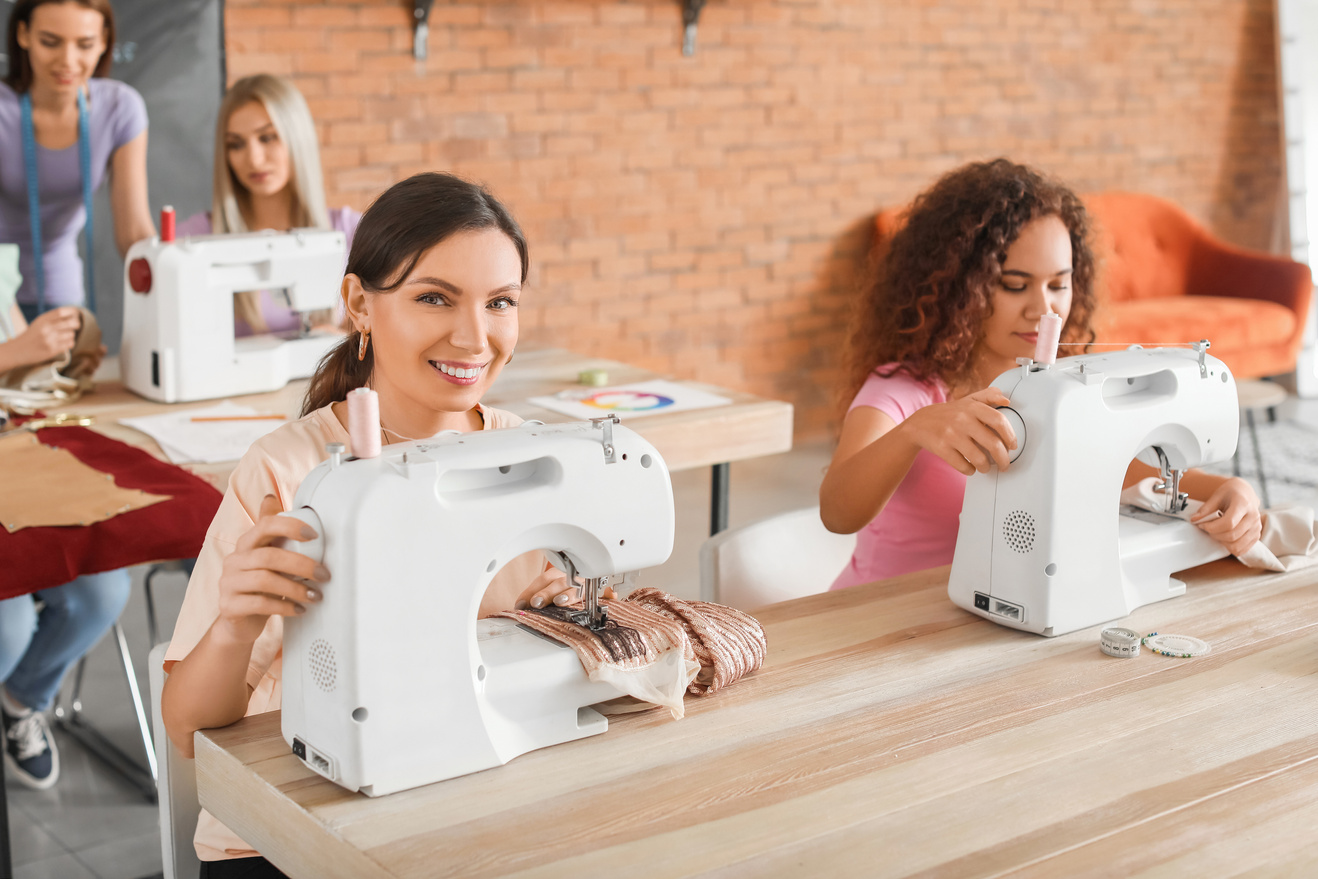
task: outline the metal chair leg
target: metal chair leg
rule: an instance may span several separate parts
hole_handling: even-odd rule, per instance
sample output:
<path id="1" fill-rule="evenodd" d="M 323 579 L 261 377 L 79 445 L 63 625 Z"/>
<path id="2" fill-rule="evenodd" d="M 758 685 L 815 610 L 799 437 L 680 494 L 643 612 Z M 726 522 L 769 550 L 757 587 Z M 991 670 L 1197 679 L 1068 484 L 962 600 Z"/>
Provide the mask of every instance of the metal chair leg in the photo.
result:
<path id="1" fill-rule="evenodd" d="M 91 754 L 140 790 L 149 802 L 157 801 L 156 781 L 158 774 L 154 745 L 124 632 L 117 621 L 112 628 L 120 654 L 121 665 L 125 674 L 137 719 L 141 738 L 147 761 L 146 767 L 125 753 L 93 726 L 84 719 L 80 697 L 86 661 L 86 657 L 80 660 L 75 670 L 72 699 L 68 711 L 57 701 L 54 711 L 56 726 L 76 740 Z"/>

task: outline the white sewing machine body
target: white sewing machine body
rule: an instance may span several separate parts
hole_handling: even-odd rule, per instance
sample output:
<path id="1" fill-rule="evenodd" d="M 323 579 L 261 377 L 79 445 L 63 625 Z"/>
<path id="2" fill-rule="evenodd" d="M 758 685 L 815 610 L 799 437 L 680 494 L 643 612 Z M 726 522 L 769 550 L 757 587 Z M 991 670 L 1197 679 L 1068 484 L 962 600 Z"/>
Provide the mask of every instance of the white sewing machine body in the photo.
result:
<path id="1" fill-rule="evenodd" d="M 476 620 L 480 600 L 495 573 L 517 555 L 540 548 L 564 554 L 584 578 L 608 577 L 664 562 L 672 551 L 675 516 L 667 466 L 651 444 L 626 428 L 612 428 L 613 461 L 607 461 L 603 431 L 585 422 L 459 434 L 385 447 L 378 458 L 324 461 L 303 480 L 290 513 L 311 525 L 321 538 L 291 547 L 321 561 L 333 575 L 304 617 L 286 619 L 284 634 L 282 729 L 284 738 L 312 768 L 344 787 L 377 796 L 497 766 L 531 750 L 604 732 L 608 721 L 589 706 L 621 695 L 611 684 L 590 681 L 575 651 L 504 618 Z"/>
<path id="2" fill-rule="evenodd" d="M 1004 473 L 997 468 L 968 478 L 948 590 L 953 603 L 1002 625 L 1050 636 L 1121 618 L 1143 605 L 1183 594 L 1185 585 L 1170 574 L 1228 555 L 1227 550 L 1187 520 L 1198 503 L 1176 513 L 1157 513 L 1120 505 L 1123 478 L 1133 457 L 1159 466 L 1153 447 L 1161 448 L 1172 471 L 1228 460 L 1235 453 L 1239 416 L 1235 381 L 1221 361 L 1193 349 L 1131 349 L 1061 358 L 1050 369 L 1028 364 L 1000 375 L 994 383 L 1012 402 L 1004 411 L 1018 434 L 1017 456 Z"/>
<path id="3" fill-rule="evenodd" d="M 345 256 L 345 237 L 340 231 L 300 228 L 291 232 L 192 236 L 165 243 L 156 237 L 135 243 L 125 259 L 124 319 L 120 361 L 124 386 L 147 399 L 171 403 L 277 390 L 293 379 L 311 375 L 318 361 L 342 336 L 321 331 L 287 339 L 284 334 L 263 334 L 234 338 L 233 296 L 235 292 L 283 288 L 294 310 L 306 312 L 333 308 L 338 300 Z"/>

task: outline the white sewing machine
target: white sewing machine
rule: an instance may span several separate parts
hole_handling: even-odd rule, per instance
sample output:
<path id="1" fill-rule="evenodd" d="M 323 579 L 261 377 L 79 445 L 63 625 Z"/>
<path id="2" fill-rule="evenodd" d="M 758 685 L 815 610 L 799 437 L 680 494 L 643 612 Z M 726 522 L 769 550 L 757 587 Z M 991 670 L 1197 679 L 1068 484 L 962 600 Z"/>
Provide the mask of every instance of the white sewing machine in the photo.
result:
<path id="1" fill-rule="evenodd" d="M 610 683 L 590 681 L 575 651 L 504 618 L 476 620 L 480 599 L 495 573 L 520 553 L 539 549 L 586 581 L 585 623 L 599 623 L 598 594 L 609 577 L 666 561 L 675 536 L 673 498 L 667 466 L 652 445 L 611 418 L 594 423 L 534 424 L 386 446 L 378 458 L 344 458 L 341 445 L 301 483 L 291 514 L 309 524 L 321 536 L 313 542 L 288 544 L 323 563 L 333 575 L 304 617 L 286 619 L 284 633 L 282 728 L 284 739 L 311 768 L 345 788 L 377 796 L 498 766 L 530 750 L 602 733 L 608 719 L 586 707 L 621 695 Z M 672 678 L 675 652 L 653 674 Z"/>
<path id="2" fill-rule="evenodd" d="M 1050 368 L 1022 359 L 1022 366 L 999 376 L 994 383 L 1012 402 L 1002 410 L 1012 424 L 1019 442 L 1008 470 L 972 475 L 967 483 L 948 591 L 955 604 L 1005 626 L 1052 636 L 1123 617 L 1142 605 L 1183 594 L 1186 586 L 1170 574 L 1229 554 L 1227 550 L 1187 520 L 1198 505 L 1179 492 L 1179 479 L 1187 468 L 1228 460 L 1235 453 L 1239 416 L 1235 382 L 1222 362 L 1208 354 L 1206 341 L 1191 348 L 1131 349 L 1063 358 Z M 1161 469 L 1165 506 L 1161 514 L 1119 504 L 1127 466 L 1134 457 Z"/>
<path id="3" fill-rule="evenodd" d="M 341 337 L 332 333 L 264 334 L 234 338 L 233 293 L 266 289 L 286 289 L 291 306 L 302 313 L 333 308 L 338 300 L 345 256 L 345 236 L 339 231 L 300 228 L 292 232 L 196 236 L 164 241 L 157 237 L 135 243 L 125 259 L 124 318 L 120 360 L 123 382 L 132 391 L 151 400 L 170 403 L 269 391 L 281 388 L 292 379 L 311 375 L 318 361 Z"/>

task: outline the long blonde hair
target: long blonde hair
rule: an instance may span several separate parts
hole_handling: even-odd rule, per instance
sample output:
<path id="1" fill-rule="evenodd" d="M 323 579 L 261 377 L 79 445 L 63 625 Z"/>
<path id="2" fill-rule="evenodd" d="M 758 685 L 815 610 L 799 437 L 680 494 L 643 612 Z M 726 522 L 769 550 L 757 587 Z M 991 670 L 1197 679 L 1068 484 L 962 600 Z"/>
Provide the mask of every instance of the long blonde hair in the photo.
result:
<path id="1" fill-rule="evenodd" d="M 325 196 L 317 136 L 310 111 L 302 94 L 288 79 L 269 74 L 257 74 L 239 79 L 229 88 L 219 108 L 215 132 L 215 156 L 213 178 L 212 228 L 216 234 L 250 232 L 245 216 L 250 210 L 250 193 L 235 177 L 227 159 L 226 135 L 229 118 L 235 110 L 251 102 L 258 102 L 264 107 L 289 154 L 292 170 L 290 182 L 293 187 L 293 227 L 331 228 Z M 267 328 L 260 310 L 259 295 L 255 290 L 235 295 L 235 314 L 259 333 Z"/>

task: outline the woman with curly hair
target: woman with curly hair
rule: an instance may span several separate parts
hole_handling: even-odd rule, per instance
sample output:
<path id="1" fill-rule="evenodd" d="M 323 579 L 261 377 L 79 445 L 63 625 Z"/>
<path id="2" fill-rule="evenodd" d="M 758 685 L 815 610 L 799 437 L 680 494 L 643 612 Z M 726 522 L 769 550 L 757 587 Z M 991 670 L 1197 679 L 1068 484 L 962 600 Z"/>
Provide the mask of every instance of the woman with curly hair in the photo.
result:
<path id="1" fill-rule="evenodd" d="M 860 301 L 848 352 L 849 406 L 833 460 L 819 492 L 823 524 L 836 533 L 859 533 L 853 558 L 831 588 L 842 588 L 952 562 L 967 476 L 995 465 L 1004 470 L 1017 438 L 999 409 L 1010 402 L 991 382 L 1020 358 L 1033 356 L 1041 317 L 1050 311 L 1063 317 L 1063 342 L 1092 342 L 1095 267 L 1085 209 L 1074 192 L 1028 168 L 999 158 L 955 169 L 914 200 L 904 224 L 881 257 L 877 276 Z M 1258 539 L 1262 526 L 1257 495 L 1244 480 L 1191 472 L 1181 483 L 1183 490 L 1206 501 L 1193 521 L 1234 553 L 1242 553 Z M 1141 464 L 1131 464 L 1127 485 L 1153 472 Z"/>

